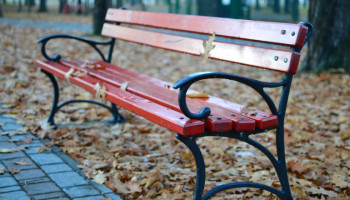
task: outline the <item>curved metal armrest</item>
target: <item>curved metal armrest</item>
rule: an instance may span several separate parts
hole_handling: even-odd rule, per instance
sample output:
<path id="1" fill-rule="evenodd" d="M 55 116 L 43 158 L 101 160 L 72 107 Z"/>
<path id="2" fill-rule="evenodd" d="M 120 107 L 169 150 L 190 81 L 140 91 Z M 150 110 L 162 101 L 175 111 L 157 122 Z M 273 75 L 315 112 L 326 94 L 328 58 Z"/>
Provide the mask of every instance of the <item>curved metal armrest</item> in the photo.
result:
<path id="1" fill-rule="evenodd" d="M 101 51 L 96 45 L 113 45 L 114 41 L 113 39 L 107 42 L 103 42 L 95 41 L 80 37 L 72 35 L 66 34 L 57 34 L 53 35 L 50 35 L 42 38 L 38 40 L 38 43 L 41 43 L 41 51 L 43 56 L 47 59 L 53 61 L 57 61 L 61 59 L 61 55 L 59 54 L 57 54 L 53 57 L 48 56 L 46 52 L 46 45 L 49 40 L 57 38 L 64 38 L 73 39 L 84 42 L 88 44 L 96 50 L 104 61 L 107 61 L 105 57 Z"/>
<path id="2" fill-rule="evenodd" d="M 178 100 L 180 108 L 184 115 L 192 119 L 204 119 L 208 117 L 211 112 L 210 108 L 206 107 L 201 108 L 201 110 L 197 113 L 193 113 L 188 109 L 186 101 L 186 94 L 191 85 L 196 82 L 204 79 L 217 78 L 227 79 L 236 81 L 245 84 L 249 86 L 255 90 L 261 95 L 268 105 L 270 109 L 273 114 L 277 114 L 277 109 L 273 101 L 270 97 L 264 90 L 265 87 L 272 88 L 277 87 L 284 86 L 286 83 L 285 79 L 280 82 L 274 83 L 265 82 L 252 79 L 233 74 L 226 73 L 220 72 L 198 72 L 200 73 L 195 73 L 187 76 L 181 79 L 174 84 L 172 88 L 176 89 L 180 88 Z"/>

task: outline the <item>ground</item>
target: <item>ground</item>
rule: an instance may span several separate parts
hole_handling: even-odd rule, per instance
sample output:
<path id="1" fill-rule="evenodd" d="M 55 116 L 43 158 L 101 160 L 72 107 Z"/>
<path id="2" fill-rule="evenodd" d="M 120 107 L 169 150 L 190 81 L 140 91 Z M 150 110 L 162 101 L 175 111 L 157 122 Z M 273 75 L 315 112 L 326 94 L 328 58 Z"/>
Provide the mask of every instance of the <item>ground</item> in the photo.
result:
<path id="1" fill-rule="evenodd" d="M 176 140 L 175 134 L 121 108 L 121 113 L 127 118 L 127 123 L 110 126 L 103 124 L 63 128 L 56 130 L 44 130 L 39 127 L 49 114 L 53 93 L 49 80 L 39 70 L 34 61 L 42 58 L 36 39 L 59 31 L 27 27 L 19 27 L 0 25 L 0 62 L 1 68 L 0 91 L 3 113 L 17 119 L 26 127 L 38 136 L 51 139 L 52 143 L 59 146 L 79 163 L 87 176 L 104 183 L 124 199 L 190 199 L 195 183 L 195 164 L 192 156 L 180 142 Z M 297 199 L 347 199 L 350 194 L 350 169 L 349 165 L 350 145 L 349 119 L 350 115 L 350 76 L 345 74 L 305 74 L 299 71 L 294 79 L 287 109 L 285 133 L 288 173 L 293 195 Z M 173 83 L 184 76 L 199 71 L 223 71 L 247 76 L 269 81 L 279 81 L 281 74 L 221 62 L 211 61 L 202 66 L 199 58 L 119 41 L 116 44 L 112 63 L 132 70 L 141 72 Z M 207 165 L 207 174 L 206 191 L 222 182 L 241 181 L 255 181 L 279 187 L 276 174 L 268 160 L 252 147 L 232 139 L 220 138 L 205 138 L 197 141 L 202 149 Z M 230 81 L 215 80 L 196 85 L 194 89 L 248 106 L 268 111 L 267 107 L 254 91 Z M 105 120 L 110 117 L 108 112 L 98 107 L 74 104 L 63 109 L 56 117 L 57 124 L 82 123 L 89 121 Z M 85 60 L 99 58 L 88 46 L 67 40 L 49 43 L 51 55 L 59 52 L 64 57 L 77 58 Z M 271 198 L 270 193 L 258 190 L 241 189 L 228 191 L 212 199 L 264 199 Z M 94 98 L 91 94 L 72 86 L 64 80 L 59 80 L 62 100 L 77 98 L 87 99 Z M 274 152 L 274 132 L 267 132 L 253 137 Z M 268 90 L 276 98 L 281 90 Z M 100 37 L 90 37 L 96 40 L 107 40 Z M 78 36 L 84 33 L 75 32 Z"/>

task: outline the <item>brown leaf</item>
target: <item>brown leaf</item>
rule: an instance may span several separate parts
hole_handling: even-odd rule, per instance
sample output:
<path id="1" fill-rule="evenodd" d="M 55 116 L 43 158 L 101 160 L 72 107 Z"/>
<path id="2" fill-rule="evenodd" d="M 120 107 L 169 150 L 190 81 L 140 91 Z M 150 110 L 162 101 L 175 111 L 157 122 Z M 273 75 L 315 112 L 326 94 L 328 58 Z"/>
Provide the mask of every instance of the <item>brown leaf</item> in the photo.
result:
<path id="1" fill-rule="evenodd" d="M 22 169 L 11 168 L 6 170 L 8 171 L 6 172 L 8 172 L 12 175 L 19 173 L 21 170 Z"/>
<path id="2" fill-rule="evenodd" d="M 257 113 L 256 109 L 251 108 L 247 107 L 243 107 L 242 109 L 241 107 L 241 113 L 246 114 L 252 116 L 256 116 L 257 114 Z"/>
<path id="3" fill-rule="evenodd" d="M 288 162 L 287 165 L 293 174 L 294 173 L 295 173 L 299 175 L 300 176 L 305 173 L 309 172 L 311 169 L 308 167 L 304 165 L 300 162 L 296 162 L 293 160 L 292 160 Z"/>
<path id="4" fill-rule="evenodd" d="M 5 169 L 4 168 L 0 168 L 0 175 L 1 175 L 5 173 Z"/>
<path id="5" fill-rule="evenodd" d="M 41 146 L 35 149 L 37 153 L 38 152 L 41 153 L 45 151 L 49 151 L 52 149 L 44 145 Z"/>
<path id="6" fill-rule="evenodd" d="M 24 166 L 29 166 L 33 164 L 26 162 L 28 161 L 22 160 L 24 161 L 20 160 L 18 161 L 13 162 L 14 164 Z"/>

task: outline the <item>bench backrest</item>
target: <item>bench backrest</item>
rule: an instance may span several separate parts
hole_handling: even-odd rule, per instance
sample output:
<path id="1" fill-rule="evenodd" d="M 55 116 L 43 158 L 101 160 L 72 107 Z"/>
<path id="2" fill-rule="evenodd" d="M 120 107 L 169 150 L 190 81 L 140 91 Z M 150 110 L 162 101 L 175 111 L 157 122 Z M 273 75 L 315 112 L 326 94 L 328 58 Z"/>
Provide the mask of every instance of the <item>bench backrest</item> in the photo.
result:
<path id="1" fill-rule="evenodd" d="M 297 49 L 302 47 L 308 31 L 307 27 L 299 24 L 295 24 L 242 20 L 188 15 L 134 11 L 115 9 L 109 9 L 106 16 L 106 20 L 120 24 L 124 24 L 139 25 L 135 27 L 129 27 L 113 24 L 105 23 L 102 31 L 102 35 L 150 46 L 199 56 L 204 53 L 203 39 L 194 38 L 158 32 L 152 30 L 139 28 L 141 26 L 179 31 L 209 35 L 215 34 L 217 36 L 235 39 L 260 42 L 285 46 Z M 255 46 L 213 41 L 215 47 L 210 51 L 209 58 L 231 62 L 291 74 L 296 73 L 300 57 L 299 52 L 288 50 Z"/>

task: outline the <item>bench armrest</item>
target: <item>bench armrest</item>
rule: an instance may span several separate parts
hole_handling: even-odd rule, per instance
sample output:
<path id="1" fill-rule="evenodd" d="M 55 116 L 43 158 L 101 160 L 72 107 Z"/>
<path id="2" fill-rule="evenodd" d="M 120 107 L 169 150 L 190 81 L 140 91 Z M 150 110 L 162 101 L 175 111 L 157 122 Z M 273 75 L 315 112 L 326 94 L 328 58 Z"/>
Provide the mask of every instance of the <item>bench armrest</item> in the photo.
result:
<path id="1" fill-rule="evenodd" d="M 48 60 L 53 61 L 57 61 L 61 59 L 61 55 L 59 54 L 57 54 L 53 57 L 48 56 L 46 52 L 46 45 L 49 40 L 59 38 L 64 38 L 73 39 L 84 42 L 88 44 L 96 50 L 104 61 L 108 62 L 110 58 L 110 54 L 108 60 L 105 57 L 101 51 L 97 46 L 98 45 L 111 45 L 110 48 L 113 49 L 114 42 L 114 38 L 109 41 L 105 42 L 95 41 L 88 39 L 72 35 L 66 34 L 56 34 L 54 35 L 50 35 L 42 38 L 38 40 L 38 43 L 41 43 L 41 51 L 43 56 Z"/>
<path id="2" fill-rule="evenodd" d="M 179 106 L 184 115 L 192 119 L 205 119 L 209 116 L 211 112 L 210 108 L 206 107 L 201 108 L 201 110 L 197 113 L 193 113 L 188 109 L 186 101 L 186 94 L 191 85 L 196 82 L 204 79 L 217 78 L 227 79 L 236 81 L 244 84 L 249 86 L 258 92 L 267 103 L 272 113 L 273 114 L 277 115 L 277 109 L 272 99 L 264 90 L 265 87 L 271 88 L 283 86 L 287 85 L 287 78 L 283 79 L 281 82 L 273 83 L 260 81 L 232 74 L 220 72 L 198 72 L 200 73 L 195 73 L 187 76 L 181 79 L 174 84 L 172 88 L 176 89 L 180 88 L 179 94 L 178 98 Z"/>

